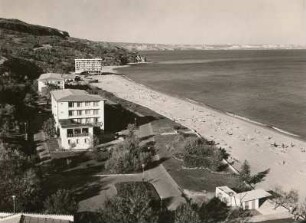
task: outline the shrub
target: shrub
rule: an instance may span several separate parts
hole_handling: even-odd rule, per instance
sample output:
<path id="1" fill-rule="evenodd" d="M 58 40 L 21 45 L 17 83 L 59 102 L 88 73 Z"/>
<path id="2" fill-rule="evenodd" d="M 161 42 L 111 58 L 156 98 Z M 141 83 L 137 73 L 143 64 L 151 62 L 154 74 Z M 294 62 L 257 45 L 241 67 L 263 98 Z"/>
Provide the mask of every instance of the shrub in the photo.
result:
<path id="1" fill-rule="evenodd" d="M 218 170 L 224 165 L 222 162 L 223 159 L 228 157 L 227 153 L 225 153 L 225 151 L 218 148 L 215 145 L 212 141 L 206 141 L 208 140 L 192 137 L 190 137 L 186 139 L 184 147 L 184 165 L 191 168 L 196 167 L 201 167 L 208 168 L 214 170 Z"/>

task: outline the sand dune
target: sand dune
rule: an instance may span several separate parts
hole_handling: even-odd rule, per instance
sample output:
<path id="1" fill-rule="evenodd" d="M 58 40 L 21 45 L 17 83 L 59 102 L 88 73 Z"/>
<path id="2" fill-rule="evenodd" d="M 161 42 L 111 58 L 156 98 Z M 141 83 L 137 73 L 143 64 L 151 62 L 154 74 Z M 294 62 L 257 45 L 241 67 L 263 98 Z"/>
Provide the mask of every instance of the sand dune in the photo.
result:
<path id="1" fill-rule="evenodd" d="M 294 137 L 267 127 L 259 123 L 257 124 L 229 114 L 222 113 L 204 105 L 199 104 L 190 100 L 185 100 L 167 95 L 150 89 L 140 84 L 138 84 L 122 76 L 116 75 L 96 76 L 100 83 L 92 84 L 112 93 L 119 97 L 149 108 L 189 128 L 193 129 L 206 138 L 210 140 L 214 140 L 219 146 L 225 148 L 231 155 L 232 160 L 236 160 L 235 166 L 239 166 L 244 160 L 248 160 L 251 165 L 253 171 L 262 171 L 268 168 L 271 170 L 266 181 L 257 186 L 267 189 L 272 189 L 274 186 L 279 185 L 288 190 L 292 188 L 298 190 L 302 198 L 306 196 L 306 142 Z"/>

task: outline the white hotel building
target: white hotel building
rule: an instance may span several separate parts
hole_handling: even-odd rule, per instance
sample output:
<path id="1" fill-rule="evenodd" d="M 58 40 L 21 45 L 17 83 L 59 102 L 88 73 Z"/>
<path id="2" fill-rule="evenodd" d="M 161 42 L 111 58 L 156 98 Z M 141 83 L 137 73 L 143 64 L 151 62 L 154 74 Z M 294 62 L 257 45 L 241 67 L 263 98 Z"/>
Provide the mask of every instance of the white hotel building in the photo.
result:
<path id="1" fill-rule="evenodd" d="M 97 58 L 93 59 L 75 59 L 75 73 L 78 73 L 87 72 L 90 74 L 101 74 L 102 70 L 102 59 L 100 58 Z"/>
<path id="2" fill-rule="evenodd" d="M 99 127 L 104 130 L 104 106 L 105 100 L 98 95 L 92 95 L 82 90 L 68 89 L 59 90 L 51 91 L 52 111 L 56 124 L 56 128 L 59 130 L 60 138 L 60 144 L 63 149 L 87 149 L 92 147 L 93 133 L 93 127 Z"/>

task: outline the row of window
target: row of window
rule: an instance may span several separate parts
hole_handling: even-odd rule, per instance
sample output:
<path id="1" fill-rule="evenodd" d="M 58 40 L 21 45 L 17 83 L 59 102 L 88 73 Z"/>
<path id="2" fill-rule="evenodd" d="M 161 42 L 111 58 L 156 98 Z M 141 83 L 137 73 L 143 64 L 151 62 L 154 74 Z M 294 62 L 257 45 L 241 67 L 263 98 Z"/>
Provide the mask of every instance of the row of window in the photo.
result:
<path id="1" fill-rule="evenodd" d="M 90 115 L 97 115 L 99 114 L 99 110 L 97 109 L 92 110 L 88 109 L 89 110 L 70 110 L 68 113 L 69 116 L 75 116 Z"/>
<path id="2" fill-rule="evenodd" d="M 79 144 L 81 140 L 79 139 L 77 139 L 73 142 L 75 142 L 75 144 Z M 87 140 L 85 137 L 84 142 L 85 143 L 89 143 L 90 142 L 88 138 Z M 70 145 L 72 144 L 72 140 L 69 139 L 68 142 L 69 146 Z"/>
<path id="3" fill-rule="evenodd" d="M 99 120 L 98 118 L 76 118 L 78 119 L 73 119 L 73 121 L 78 123 L 85 124 L 90 124 L 88 123 L 93 124 L 97 124 Z"/>
<path id="4" fill-rule="evenodd" d="M 84 107 L 91 106 L 97 107 L 99 106 L 99 102 L 69 102 L 68 105 L 68 107 L 82 107 L 86 106 Z"/>
<path id="5" fill-rule="evenodd" d="M 73 129 L 67 129 L 67 135 L 76 135 L 84 133 L 85 135 L 85 133 L 88 134 L 89 132 L 88 128 L 77 128 Z"/>

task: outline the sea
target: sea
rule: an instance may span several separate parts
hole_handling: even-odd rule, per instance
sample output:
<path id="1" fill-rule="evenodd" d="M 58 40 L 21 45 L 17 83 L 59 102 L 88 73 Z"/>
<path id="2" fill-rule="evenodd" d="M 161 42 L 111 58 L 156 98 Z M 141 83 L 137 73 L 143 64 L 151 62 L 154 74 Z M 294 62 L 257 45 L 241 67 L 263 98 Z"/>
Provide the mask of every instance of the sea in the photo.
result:
<path id="1" fill-rule="evenodd" d="M 119 73 L 124 74 L 131 79 L 155 90 L 175 96 L 195 101 L 209 106 L 232 115 L 251 121 L 263 124 L 285 133 L 295 135 L 304 140 L 306 139 L 306 50 L 183 50 L 181 51 L 147 51 L 141 52 L 147 59 L 151 63 L 133 65 L 132 66 L 118 69 Z"/>

